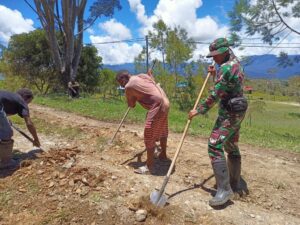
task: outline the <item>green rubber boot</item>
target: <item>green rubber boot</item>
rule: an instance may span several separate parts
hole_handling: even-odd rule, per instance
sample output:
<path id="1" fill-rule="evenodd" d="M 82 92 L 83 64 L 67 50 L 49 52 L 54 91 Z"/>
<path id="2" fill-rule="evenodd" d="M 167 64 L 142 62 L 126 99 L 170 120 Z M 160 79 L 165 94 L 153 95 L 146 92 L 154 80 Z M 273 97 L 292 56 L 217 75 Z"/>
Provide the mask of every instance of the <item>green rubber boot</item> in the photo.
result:
<path id="1" fill-rule="evenodd" d="M 241 184 L 240 180 L 241 174 L 241 156 L 228 155 L 227 161 L 228 169 L 229 169 L 230 183 L 232 190 L 239 193 L 241 190 Z"/>
<path id="2" fill-rule="evenodd" d="M 215 196 L 210 200 L 209 201 L 209 205 L 212 206 L 219 206 L 223 205 L 234 196 L 232 190 L 230 186 L 229 179 L 228 168 L 227 170 L 226 160 L 219 160 L 221 161 L 213 162 L 212 165 L 213 169 L 216 180 L 217 186 L 217 192 Z"/>

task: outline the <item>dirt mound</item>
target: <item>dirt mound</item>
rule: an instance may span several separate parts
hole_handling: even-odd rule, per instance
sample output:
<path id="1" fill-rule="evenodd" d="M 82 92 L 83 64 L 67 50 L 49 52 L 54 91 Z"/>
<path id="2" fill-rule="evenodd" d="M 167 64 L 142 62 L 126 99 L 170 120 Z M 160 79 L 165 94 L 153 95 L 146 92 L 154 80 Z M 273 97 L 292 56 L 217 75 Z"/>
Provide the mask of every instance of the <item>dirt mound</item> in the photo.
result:
<path id="1" fill-rule="evenodd" d="M 21 161 L 21 167 L 2 172 L 10 172 L 14 174 L 6 177 L 1 182 L 1 217 L 0 224 L 55 224 L 68 221 L 86 221 L 86 215 L 91 224 L 97 216 L 97 211 L 91 207 L 88 201 L 84 201 L 84 197 L 88 195 L 92 190 L 96 190 L 108 176 L 105 170 L 98 174 L 91 173 L 88 168 L 78 166 L 76 162 L 76 158 L 80 150 L 76 148 L 56 149 L 52 149 L 48 152 L 40 153 L 37 158 Z M 33 217 L 32 212 L 27 212 L 33 209 L 37 210 L 35 218 L 30 218 Z"/>

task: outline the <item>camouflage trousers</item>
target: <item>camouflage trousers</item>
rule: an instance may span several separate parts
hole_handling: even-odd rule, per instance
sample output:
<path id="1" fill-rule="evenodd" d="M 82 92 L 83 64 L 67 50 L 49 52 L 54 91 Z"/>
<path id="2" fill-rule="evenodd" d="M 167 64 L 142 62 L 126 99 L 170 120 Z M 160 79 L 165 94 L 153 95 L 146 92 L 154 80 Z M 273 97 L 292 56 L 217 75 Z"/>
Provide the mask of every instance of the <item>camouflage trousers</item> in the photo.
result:
<path id="1" fill-rule="evenodd" d="M 210 158 L 212 162 L 218 160 L 225 160 L 224 149 L 228 154 L 236 156 L 240 156 L 240 153 L 238 145 L 239 137 L 239 131 L 243 120 L 245 116 L 246 112 L 235 113 L 231 113 L 225 110 L 219 109 L 219 114 L 209 138 L 208 145 L 208 153 Z"/>

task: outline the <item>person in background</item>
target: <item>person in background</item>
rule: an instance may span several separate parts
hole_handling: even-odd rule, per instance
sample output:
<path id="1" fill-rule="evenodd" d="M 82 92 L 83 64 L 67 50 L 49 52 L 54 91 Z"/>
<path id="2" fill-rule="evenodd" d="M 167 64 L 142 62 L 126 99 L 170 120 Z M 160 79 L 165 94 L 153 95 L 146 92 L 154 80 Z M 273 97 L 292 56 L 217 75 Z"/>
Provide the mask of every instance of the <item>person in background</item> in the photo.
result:
<path id="1" fill-rule="evenodd" d="M 69 96 L 72 98 L 78 98 L 80 97 L 79 92 L 79 83 L 77 82 L 73 79 L 71 79 L 71 80 L 68 84 L 68 88 Z"/>

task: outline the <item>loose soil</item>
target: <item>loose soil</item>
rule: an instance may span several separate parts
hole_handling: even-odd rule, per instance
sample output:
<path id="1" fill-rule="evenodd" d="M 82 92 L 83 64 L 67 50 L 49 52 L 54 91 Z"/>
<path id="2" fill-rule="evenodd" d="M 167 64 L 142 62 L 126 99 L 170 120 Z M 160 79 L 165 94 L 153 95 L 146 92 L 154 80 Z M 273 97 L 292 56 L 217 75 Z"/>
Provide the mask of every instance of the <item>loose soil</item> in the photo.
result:
<path id="1" fill-rule="evenodd" d="M 134 169 L 143 164 L 146 158 L 143 141 L 143 124 L 125 124 L 121 129 L 113 145 L 107 144 L 119 124 L 103 122 L 42 106 L 31 105 L 32 117 L 41 119 L 50 124 L 58 127 L 79 129 L 79 133 L 74 139 L 58 133 L 40 134 L 43 151 L 32 149 L 31 143 L 15 132 L 14 158 L 20 160 L 20 168 L 0 171 L 0 224 L 87 224 L 91 225 L 134 224 L 172 225 L 193 224 L 213 225 L 226 224 L 244 225 L 259 224 L 295 225 L 300 224 L 300 154 L 284 151 L 275 151 L 241 144 L 242 162 L 242 176 L 249 190 L 249 195 L 237 196 L 224 207 L 218 208 L 212 208 L 208 205 L 208 201 L 215 192 L 215 182 L 207 153 L 207 140 L 204 138 L 187 136 L 177 161 L 175 171 L 172 175 L 166 188 L 166 192 L 169 196 L 168 204 L 163 208 L 156 208 L 149 201 L 150 193 L 161 186 L 164 176 L 167 172 L 169 164 L 162 164 L 157 159 L 156 164 L 157 175 L 140 175 L 133 173 Z M 170 133 L 168 143 L 168 154 L 171 159 L 176 150 L 181 134 Z M 135 212 L 139 209 L 145 209 L 148 213 L 145 222 L 138 222 L 135 218 Z"/>

